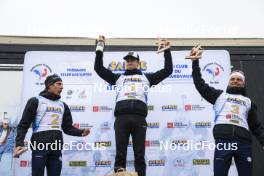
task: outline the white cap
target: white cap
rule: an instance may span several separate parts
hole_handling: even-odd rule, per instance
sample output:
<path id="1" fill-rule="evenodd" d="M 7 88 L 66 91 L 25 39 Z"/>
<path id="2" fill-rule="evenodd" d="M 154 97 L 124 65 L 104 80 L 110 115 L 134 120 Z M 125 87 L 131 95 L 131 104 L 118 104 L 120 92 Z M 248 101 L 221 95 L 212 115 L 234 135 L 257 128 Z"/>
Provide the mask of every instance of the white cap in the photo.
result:
<path id="1" fill-rule="evenodd" d="M 230 79 L 234 76 L 239 76 L 243 81 L 244 83 L 245 81 L 245 77 L 243 72 L 238 70 L 234 71 L 230 74 Z"/>

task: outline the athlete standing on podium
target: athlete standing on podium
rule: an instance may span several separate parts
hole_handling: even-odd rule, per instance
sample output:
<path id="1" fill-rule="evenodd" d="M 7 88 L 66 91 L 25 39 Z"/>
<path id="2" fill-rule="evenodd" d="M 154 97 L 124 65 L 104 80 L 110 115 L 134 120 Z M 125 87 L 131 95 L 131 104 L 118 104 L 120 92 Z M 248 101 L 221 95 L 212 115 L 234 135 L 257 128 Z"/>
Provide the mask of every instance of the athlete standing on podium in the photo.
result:
<path id="1" fill-rule="evenodd" d="M 122 74 L 115 74 L 103 66 L 103 61 L 104 37 L 101 36 L 97 42 L 95 63 L 94 68 L 97 74 L 103 79 L 110 84 L 119 87 L 123 87 L 123 91 L 118 91 L 116 97 L 116 104 L 114 113 L 115 117 L 115 124 L 114 124 L 116 143 L 116 155 L 114 168 L 115 172 L 122 168 L 126 168 L 126 159 L 130 133 L 132 135 L 132 139 L 135 161 L 135 169 L 139 176 L 146 176 L 145 151 L 145 143 L 147 124 L 145 119 L 148 113 L 147 104 L 147 92 L 143 90 L 146 86 L 150 87 L 159 83 L 169 76 L 173 70 L 172 59 L 170 49 L 170 45 L 168 41 L 165 41 L 166 48 L 164 52 L 165 61 L 164 62 L 164 68 L 152 74 L 144 74 L 138 69 L 140 62 L 139 56 L 135 51 L 128 52 L 124 58 L 126 66 L 126 71 Z"/>

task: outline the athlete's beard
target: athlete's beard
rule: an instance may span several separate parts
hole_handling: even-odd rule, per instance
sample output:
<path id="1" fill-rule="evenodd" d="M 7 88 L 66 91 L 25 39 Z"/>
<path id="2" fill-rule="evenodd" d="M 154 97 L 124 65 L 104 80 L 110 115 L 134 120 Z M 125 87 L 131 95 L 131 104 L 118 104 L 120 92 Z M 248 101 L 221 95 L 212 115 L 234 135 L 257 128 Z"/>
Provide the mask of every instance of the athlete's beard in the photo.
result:
<path id="1" fill-rule="evenodd" d="M 234 87 L 228 86 L 226 92 L 232 94 L 240 94 L 246 96 L 246 88 L 244 87 Z"/>

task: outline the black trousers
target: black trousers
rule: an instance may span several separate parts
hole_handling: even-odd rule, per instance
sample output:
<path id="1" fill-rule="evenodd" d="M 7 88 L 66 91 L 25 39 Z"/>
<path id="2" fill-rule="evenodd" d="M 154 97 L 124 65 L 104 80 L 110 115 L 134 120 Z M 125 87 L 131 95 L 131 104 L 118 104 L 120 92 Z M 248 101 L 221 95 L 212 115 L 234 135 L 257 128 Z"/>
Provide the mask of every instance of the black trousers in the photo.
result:
<path id="1" fill-rule="evenodd" d="M 33 150 L 32 153 L 32 176 L 44 176 L 44 171 L 46 166 L 47 170 L 47 175 L 50 176 L 60 176 L 61 173 L 62 163 L 61 157 L 62 155 L 60 150 L 55 151 L 49 150 Z"/>
<path id="2" fill-rule="evenodd" d="M 239 176 L 252 176 L 252 153 L 251 144 L 244 143 L 237 140 L 216 139 L 215 141 L 216 145 L 219 144 L 223 145 L 228 146 L 236 144 L 237 148 L 234 149 L 236 150 L 231 150 L 227 147 L 229 149 L 220 150 L 222 149 L 215 149 L 214 158 L 214 176 L 228 176 L 228 172 L 232 161 L 233 156 L 235 161 L 235 162 Z"/>
<path id="3" fill-rule="evenodd" d="M 146 176 L 146 165 L 144 155 L 145 157 L 145 143 L 147 124 L 145 118 L 146 117 L 135 115 L 124 115 L 116 117 L 114 127 L 115 131 L 116 145 L 115 169 L 116 172 L 119 168 L 126 168 L 127 146 L 128 148 L 129 139 L 131 133 L 132 139 L 135 162 L 135 169 L 139 176 Z"/>

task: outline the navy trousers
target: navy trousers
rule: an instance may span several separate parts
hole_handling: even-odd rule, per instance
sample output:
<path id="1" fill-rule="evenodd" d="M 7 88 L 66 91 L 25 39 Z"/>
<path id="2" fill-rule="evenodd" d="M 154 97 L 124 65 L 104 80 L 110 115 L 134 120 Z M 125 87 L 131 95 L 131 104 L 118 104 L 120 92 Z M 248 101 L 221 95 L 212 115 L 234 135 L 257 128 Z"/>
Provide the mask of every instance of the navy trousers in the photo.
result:
<path id="1" fill-rule="evenodd" d="M 49 150 L 33 150 L 32 153 L 32 176 L 44 176 L 44 172 L 45 166 L 47 169 L 47 175 L 50 176 L 60 176 L 62 166 L 62 162 L 61 157 L 62 155 L 60 150 L 53 150 L 55 151 Z"/>
<path id="2" fill-rule="evenodd" d="M 144 155 L 145 157 L 145 144 L 146 134 L 147 124 L 145 118 L 145 117 L 134 115 L 125 115 L 117 117 L 116 116 L 114 127 L 115 131 L 116 145 L 115 169 L 115 173 L 119 168 L 126 168 L 127 146 L 128 148 L 129 138 L 131 133 L 132 139 L 135 162 L 135 169 L 138 174 L 138 176 L 146 176 L 146 165 Z"/>
<path id="3" fill-rule="evenodd" d="M 216 139 L 215 142 L 216 146 L 221 146 L 226 148 L 222 150 L 216 147 L 215 149 L 214 158 L 214 176 L 228 176 L 228 172 L 232 161 L 233 156 L 237 168 L 238 174 L 240 176 L 252 176 L 252 151 L 251 144 L 243 143 L 240 141 L 236 140 L 232 140 Z M 233 147 L 229 147 L 229 146 L 233 146 Z"/>

